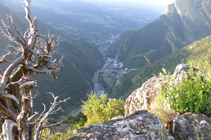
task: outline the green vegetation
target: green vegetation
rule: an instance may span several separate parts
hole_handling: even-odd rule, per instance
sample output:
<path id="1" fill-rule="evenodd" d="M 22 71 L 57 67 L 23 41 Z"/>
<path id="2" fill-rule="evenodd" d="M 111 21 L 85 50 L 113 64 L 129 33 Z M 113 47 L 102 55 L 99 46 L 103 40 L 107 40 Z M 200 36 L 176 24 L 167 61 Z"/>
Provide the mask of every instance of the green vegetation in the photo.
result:
<path id="1" fill-rule="evenodd" d="M 206 108 L 211 108 L 211 102 L 209 102 L 211 93 L 211 81 L 210 77 L 211 77 L 210 71 L 211 73 L 211 68 L 210 64 L 206 63 L 204 71 L 206 73 L 202 73 L 200 70 L 197 74 L 195 73 L 194 72 L 192 67 L 189 71 L 189 75 L 185 74 L 183 79 L 180 83 L 174 82 L 175 80 L 174 78 L 169 80 L 164 83 L 164 87 L 165 87 L 161 94 L 163 94 L 164 95 L 167 102 L 170 106 L 170 108 L 177 112 L 182 113 L 189 112 L 187 111 L 193 112 L 200 113 L 204 112 Z"/>
<path id="2" fill-rule="evenodd" d="M 57 114 L 53 117 L 60 117 L 63 115 L 67 116 L 75 112 L 71 112 L 73 109 L 78 111 L 81 104 L 81 100 L 86 100 L 87 98 L 86 94 L 89 93 L 90 89 L 93 89 L 93 85 L 92 81 L 93 75 L 98 69 L 102 67 L 103 63 L 103 57 L 100 53 L 97 47 L 93 46 L 81 39 L 77 40 L 74 40 L 69 36 L 49 26 L 43 22 L 42 23 L 39 18 L 38 29 L 40 34 L 47 34 L 49 30 L 49 32 L 55 36 L 55 39 L 60 36 L 60 44 L 55 49 L 54 58 L 58 60 L 63 56 L 67 56 L 63 60 L 64 67 L 57 75 L 58 79 L 57 81 L 53 80 L 53 75 L 40 75 L 40 79 L 38 82 L 38 88 L 33 90 L 34 94 L 36 93 L 40 93 L 34 101 L 35 102 L 34 111 L 41 112 L 43 108 L 42 103 L 45 103 L 47 108 L 50 106 L 49 102 L 45 102 L 51 100 L 51 96 L 44 93 L 51 91 L 54 92 L 55 96 L 59 95 L 61 99 L 64 98 L 71 97 L 71 100 L 65 104 L 61 104 L 64 111 Z M 23 34 L 26 29 L 28 23 L 24 17 L 26 16 L 21 13 L 17 13 L 13 12 L 12 14 L 14 22 L 19 30 Z M 0 15 L 7 25 L 11 26 L 10 25 L 7 19 L 7 15 L 9 15 L 11 10 L 7 8 L 0 4 Z M 0 47 L 0 53 L 1 55 L 5 53 L 6 46 L 8 45 L 4 38 L 0 37 L 1 46 Z M 0 27 L 2 26 L 0 21 Z"/>
<path id="3" fill-rule="evenodd" d="M 47 34 L 48 31 L 56 37 L 60 36 L 60 42 L 59 46 L 55 48 L 54 58 L 58 61 L 61 56 L 67 56 L 63 60 L 64 69 L 57 73 L 58 81 L 52 80 L 54 79 L 52 75 L 40 75 L 40 79 L 38 82 L 38 88 L 33 90 L 34 94 L 36 93 L 40 93 L 34 101 L 35 102 L 34 111 L 41 112 L 43 108 L 42 103 L 45 103 L 47 108 L 50 106 L 49 102 L 45 102 L 51 100 L 51 96 L 45 93 L 50 91 L 54 92 L 55 96 L 59 95 L 61 99 L 64 98 L 71 97 L 71 100 L 65 104 L 62 104 L 62 108 L 66 111 L 55 114 L 57 115 L 53 117 L 60 117 L 63 115 L 67 115 L 65 116 L 72 115 L 68 113 L 75 113 L 71 110 L 76 110 L 78 111 L 81 104 L 81 100 L 86 100 L 87 96 L 86 95 L 93 86 L 92 80 L 94 72 L 101 68 L 103 64 L 103 58 L 97 48 L 92 46 L 83 40 L 73 40 L 68 36 L 40 21 L 39 21 L 38 25 L 38 29 L 40 34 Z M 23 34 L 28 23 L 25 23 L 26 19 L 22 19 L 25 15 L 13 13 L 12 14 L 14 22 L 19 30 Z M 9 15 L 11 10 L 7 8 L 0 4 L 0 15 L 7 25 L 9 25 L 9 23 L 6 16 Z M 1 55 L 5 53 L 6 46 L 8 45 L 4 38 L 0 37 L 1 47 L 0 45 L 0 50 Z M 1 28 L 1 21 L 0 26 Z"/>
<path id="4" fill-rule="evenodd" d="M 89 97 L 87 101 L 83 101 L 82 110 L 76 117 L 72 116 L 68 117 L 68 119 L 67 120 L 63 120 L 62 119 L 63 123 L 73 124 L 73 128 L 68 128 L 70 129 L 66 132 L 68 133 L 61 133 L 57 132 L 56 134 L 52 135 L 50 139 L 51 140 L 62 140 L 71 138 L 76 132 L 77 130 L 85 126 L 90 125 L 101 123 L 106 122 L 104 121 L 109 121 L 113 118 L 117 116 L 124 116 L 125 110 L 124 108 L 125 102 L 119 99 L 120 100 L 115 99 L 111 99 L 109 98 L 107 103 L 107 95 L 101 95 L 99 99 L 95 94 L 90 94 L 92 95 L 88 95 Z M 50 136 L 50 129 L 44 129 L 43 131 L 42 138 Z M 55 120 L 54 118 L 50 118 L 48 121 L 48 124 L 59 122 L 62 120 Z"/>
<path id="5" fill-rule="evenodd" d="M 165 101 L 166 99 L 164 95 L 165 94 L 158 94 L 156 98 L 152 101 L 148 110 L 148 111 L 152 113 L 156 116 L 159 117 L 164 125 L 169 121 L 170 116 L 171 116 L 176 113 L 175 112 L 174 110 L 169 107 L 165 105 Z"/>
<path id="6" fill-rule="evenodd" d="M 61 120 L 63 124 L 71 124 L 69 123 L 73 124 L 77 124 L 80 123 L 82 127 L 84 124 L 85 123 L 82 123 L 87 121 L 87 117 L 81 112 L 79 113 L 74 117 L 75 116 L 68 116 L 68 118 L 67 119 L 57 120 L 54 118 L 49 118 L 48 120 L 48 124 L 53 124 L 54 123 L 61 122 Z"/>
<path id="7" fill-rule="evenodd" d="M 80 113 L 75 116 L 76 117 L 72 116 L 68 117 L 68 123 L 76 124 L 78 123 L 81 125 L 79 126 L 84 126 L 84 124 L 87 120 L 87 118 L 81 111 Z"/>
<path id="8" fill-rule="evenodd" d="M 0 16 L 3 20 L 5 23 L 5 24 L 9 25 L 10 24 L 8 20 L 7 19 L 7 15 L 10 15 L 11 11 L 10 9 L 4 6 L 0 3 Z M 18 30 L 19 28 L 20 33 L 24 33 L 27 27 L 26 25 L 21 22 L 21 21 L 15 13 L 12 14 L 12 15 L 14 23 L 16 26 Z M 2 55 L 6 53 L 4 52 L 6 47 L 8 44 L 7 38 L 6 40 L 1 34 L 0 39 L 1 44 L 0 47 L 0 55 Z M 16 33 L 12 27 L 11 30 L 11 31 L 16 34 Z M 2 22 L 0 22 L 0 27 L 3 27 Z"/>
<path id="9" fill-rule="evenodd" d="M 111 47 L 109 54 L 109 56 L 113 58 L 117 57 L 121 61 L 123 61 L 125 66 L 131 68 L 142 68 L 148 64 L 145 60 L 144 56 L 146 56 L 150 61 L 152 63 L 167 55 L 180 49 L 186 45 L 193 43 L 195 41 L 210 35 L 211 29 L 211 14 L 210 10 L 211 2 L 203 0 L 202 1 L 180 0 L 176 0 L 176 8 L 174 4 L 169 5 L 168 8 L 167 13 L 160 16 L 158 19 L 142 28 L 138 30 L 130 31 L 124 33 L 120 37 Z"/>
<path id="10" fill-rule="evenodd" d="M 199 70 L 196 74 L 196 72 L 192 66 L 190 66 L 189 75 L 185 74 L 182 81 L 180 81 L 180 83 L 175 82 L 175 77 L 171 77 L 169 72 L 169 78 L 166 82 L 165 79 L 163 84 L 164 84 L 161 89 L 161 93 L 157 95 L 157 96 L 152 102 L 150 105 L 149 110 L 151 112 L 160 118 L 163 124 L 166 124 L 171 116 L 177 113 L 183 113 L 190 112 L 203 113 L 207 108 L 210 109 L 211 107 L 211 103 L 209 102 L 211 98 L 211 78 L 210 80 L 211 74 L 211 65 L 207 62 L 205 62 L 203 67 L 201 71 Z M 160 74 L 160 76 L 167 75 L 166 69 L 162 69 L 164 74 Z M 191 61 L 190 64 L 192 65 Z"/>
<path id="11" fill-rule="evenodd" d="M 172 73 L 174 72 L 175 68 L 178 64 L 192 62 L 194 67 L 196 67 L 202 70 L 205 63 L 203 62 L 206 62 L 211 63 L 211 57 L 210 53 L 211 49 L 211 36 L 209 36 L 205 38 L 200 40 L 193 43 L 174 53 L 162 58 L 159 60 L 152 63 L 152 67 L 148 65 L 137 71 L 134 71 L 124 75 L 119 81 L 120 84 L 119 84 L 113 88 L 112 93 L 110 97 L 120 99 L 118 98 L 123 99 L 125 100 L 133 91 L 141 86 L 146 80 L 150 78 L 154 75 L 158 76 L 163 67 Z M 145 59 L 144 62 L 145 60 L 147 64 L 147 62 Z"/>
<path id="12" fill-rule="evenodd" d="M 102 73 L 100 77 L 101 77 L 100 80 L 101 85 L 102 84 L 105 89 L 106 87 L 106 89 L 109 94 L 110 92 L 109 93 L 110 90 L 111 89 L 112 89 L 114 84 L 115 84 L 117 72 L 109 71 Z"/>
<path id="13" fill-rule="evenodd" d="M 124 108 L 125 102 L 119 99 L 120 100 L 114 99 L 108 99 L 108 104 L 107 101 L 107 95 L 101 95 L 99 99 L 95 94 L 90 94 L 92 95 L 88 95 L 89 97 L 87 101 L 83 101 L 82 110 L 82 111 L 87 117 L 87 121 L 84 126 L 91 125 L 99 123 L 103 123 L 103 122 L 111 120 L 113 117 L 117 116 L 124 115 Z"/>
<path id="14" fill-rule="evenodd" d="M 172 116 L 178 113 L 194 112 L 199 113 L 203 113 L 206 109 L 210 109 L 211 107 L 211 103 L 209 102 L 211 98 L 211 78 L 210 80 L 211 74 L 211 66 L 209 63 L 205 62 L 205 64 L 201 71 L 199 70 L 196 74 L 196 72 L 192 66 L 190 66 L 189 74 L 187 76 L 186 72 L 182 80 L 178 84 L 176 78 L 178 77 L 172 77 L 169 72 L 169 78 L 166 82 L 165 79 L 163 85 L 160 90 L 161 91 L 150 104 L 148 111 L 151 112 L 158 117 L 159 117 L 164 125 L 170 120 L 171 116 Z M 163 75 L 161 72 L 160 76 L 167 75 L 167 73 L 165 69 L 163 69 Z"/>
<path id="15" fill-rule="evenodd" d="M 108 86 L 114 82 L 114 81 L 110 75 L 112 74 L 112 71 L 106 71 L 108 72 L 104 72 L 102 75 L 102 77 L 106 84 Z"/>
<path id="16" fill-rule="evenodd" d="M 121 35 L 119 39 L 114 43 L 112 45 L 109 51 L 109 56 L 113 58 L 117 57 L 120 61 L 124 62 L 124 66 L 130 68 L 138 68 L 143 67 L 147 64 L 144 57 L 144 54 L 146 54 L 146 57 L 150 59 L 151 61 L 155 61 L 162 57 L 171 53 L 171 48 L 170 48 L 168 43 L 165 39 L 165 36 L 168 31 L 168 27 L 160 20 L 157 20 L 147 25 L 139 30 L 125 32 L 125 33 Z"/>
<path id="17" fill-rule="evenodd" d="M 60 95 L 60 98 L 64 98 L 71 97 L 71 100 L 65 104 L 62 105 L 62 107 L 65 111 L 57 114 L 53 117 L 60 117 L 63 115 L 70 115 L 72 110 L 80 110 L 78 108 L 81 104 L 81 100 L 86 100 L 87 96 L 86 95 L 93 86 L 92 79 L 93 75 L 95 71 L 102 67 L 103 63 L 103 58 L 97 48 L 92 46 L 86 42 L 82 40 L 73 40 L 68 36 L 54 29 L 43 22 L 39 21 L 38 25 L 38 29 L 40 34 L 47 34 L 48 31 L 56 37 L 60 36 L 60 42 L 59 46 L 55 48 L 54 58 L 58 61 L 61 56 L 67 56 L 63 60 L 64 69 L 63 69 L 57 74 L 58 80 L 54 81 L 52 75 L 40 75 L 40 79 L 38 82 L 38 88 L 33 90 L 34 94 L 36 93 L 40 93 L 34 101 L 35 102 L 34 111 L 41 112 L 43 108 L 42 103 L 45 103 L 47 108 L 50 106 L 49 102 L 45 102 L 51 100 L 51 96 L 44 93 L 51 91 L 56 95 Z M 23 34 L 28 23 L 25 23 L 26 19 L 18 18 L 26 16 L 21 14 L 12 13 L 13 18 L 16 25 L 19 30 Z M 6 16 L 10 14 L 10 9 L 7 8 L 0 4 L 0 15 L 7 25 L 9 25 L 8 21 Z M 0 53 L 1 55 L 5 53 L 6 46 L 8 45 L 4 38 L 0 37 L 1 46 L 0 47 Z M 0 26 L 1 28 L 1 21 Z"/>
<path id="18" fill-rule="evenodd" d="M 63 55 L 67 55 L 66 56 L 63 61 L 64 67 L 57 75 L 58 79 L 57 82 L 53 81 L 53 77 L 48 75 L 46 76 L 41 75 L 40 81 L 38 81 L 39 86 L 38 89 L 41 94 L 49 91 L 54 91 L 55 95 L 59 95 L 62 98 L 71 97 L 71 100 L 62 106 L 65 111 L 58 114 L 54 117 L 64 115 L 68 116 L 71 111 L 75 109 L 81 109 L 77 107 L 81 106 L 81 100 L 86 100 L 87 96 L 86 95 L 93 86 L 92 80 L 94 72 L 102 66 L 103 62 L 102 57 L 100 53 L 97 48 L 91 46 L 83 40 L 74 40 L 72 41 L 64 41 L 59 44 L 61 45 L 57 47 L 58 51 L 54 54 L 55 58 L 58 58 Z M 42 94 L 42 96 L 38 96 L 35 100 L 36 104 L 35 109 L 37 111 L 42 111 L 42 103 L 51 98 L 47 94 Z M 46 105 L 49 107 L 49 104 Z"/>
<path id="19" fill-rule="evenodd" d="M 73 130 L 69 128 L 70 129 L 66 132 L 68 133 L 61 133 L 57 132 L 57 133 L 53 135 L 51 134 L 49 128 L 48 130 L 47 128 L 43 130 L 42 137 L 41 136 L 42 139 L 46 138 L 44 139 L 48 138 L 50 140 L 66 140 L 71 138 L 77 131 L 75 129 Z"/>

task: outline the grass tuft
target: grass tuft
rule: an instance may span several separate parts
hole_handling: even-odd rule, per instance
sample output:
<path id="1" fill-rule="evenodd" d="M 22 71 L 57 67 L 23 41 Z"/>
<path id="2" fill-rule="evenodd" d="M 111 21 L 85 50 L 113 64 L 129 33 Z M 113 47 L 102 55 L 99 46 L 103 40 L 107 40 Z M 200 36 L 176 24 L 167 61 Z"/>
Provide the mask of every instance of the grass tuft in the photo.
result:
<path id="1" fill-rule="evenodd" d="M 151 103 L 149 108 L 148 111 L 152 113 L 156 116 L 159 117 L 164 125 L 168 122 L 172 115 L 176 114 L 175 113 L 171 108 L 166 105 L 165 98 L 163 94 L 161 92 L 160 95 L 159 93 Z"/>

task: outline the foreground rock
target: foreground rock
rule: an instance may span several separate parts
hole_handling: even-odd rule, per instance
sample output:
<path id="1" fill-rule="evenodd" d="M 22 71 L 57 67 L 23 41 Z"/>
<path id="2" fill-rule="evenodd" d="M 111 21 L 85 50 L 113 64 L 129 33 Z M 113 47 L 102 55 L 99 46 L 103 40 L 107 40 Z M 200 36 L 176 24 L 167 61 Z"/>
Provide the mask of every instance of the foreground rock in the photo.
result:
<path id="1" fill-rule="evenodd" d="M 177 117 L 168 123 L 169 131 L 175 138 L 180 139 L 197 140 L 210 140 L 211 138 L 211 118 L 207 116 L 202 114 L 192 113 L 185 113 L 185 114 L 177 116 Z"/>
<path id="2" fill-rule="evenodd" d="M 139 88 L 133 92 L 132 93 L 126 100 L 125 109 L 125 115 L 127 116 L 132 114 L 137 111 L 142 110 L 146 110 L 149 108 L 150 104 L 157 95 L 158 93 L 159 95 L 161 87 L 163 84 L 164 80 L 167 81 L 169 77 L 170 76 L 164 76 L 160 77 L 160 76 L 158 77 L 153 77 L 147 81 Z M 183 79 L 185 73 L 187 73 L 189 76 L 188 71 L 189 73 L 189 65 L 183 64 L 181 64 L 176 67 L 176 68 L 173 75 L 170 77 L 176 77 L 175 81 L 178 82 Z M 194 68 L 194 72 L 199 72 L 197 71 L 199 70 Z"/>
<path id="3" fill-rule="evenodd" d="M 153 114 L 146 111 L 140 111 L 138 112 L 137 112 L 132 115 L 122 119 L 116 120 L 111 121 L 85 127 L 79 130 L 70 140 L 120 140 L 118 139 L 125 140 L 174 140 L 174 138 L 167 132 L 159 118 L 154 115 Z"/>

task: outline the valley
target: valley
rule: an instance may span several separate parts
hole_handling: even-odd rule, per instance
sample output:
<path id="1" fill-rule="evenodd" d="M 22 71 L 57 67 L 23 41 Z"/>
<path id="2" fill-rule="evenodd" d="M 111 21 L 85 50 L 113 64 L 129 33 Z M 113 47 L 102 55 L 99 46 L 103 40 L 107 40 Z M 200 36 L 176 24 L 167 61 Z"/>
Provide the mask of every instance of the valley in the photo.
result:
<path id="1" fill-rule="evenodd" d="M 99 96 L 104 94 L 108 94 L 109 98 L 126 99 L 131 92 L 137 88 L 149 78 L 154 75 L 158 75 L 157 71 L 161 71 L 161 63 L 158 69 L 156 64 L 165 58 L 172 62 L 168 64 L 173 68 L 176 64 L 166 56 L 177 54 L 181 49 L 195 41 L 210 35 L 211 28 L 210 24 L 211 18 L 208 5 L 211 4 L 205 1 L 193 3 L 188 6 L 189 0 L 184 1 L 178 0 L 175 3 L 168 5 L 164 13 L 154 10 L 141 7 L 134 7 L 130 5 L 94 4 L 78 1 L 65 2 L 59 3 L 52 3 L 47 6 L 32 2 L 32 7 L 33 15 L 36 15 L 39 20 L 38 29 L 41 34 L 47 34 L 48 30 L 61 40 L 59 47 L 55 49 L 55 57 L 58 58 L 65 55 L 64 64 L 64 69 L 58 73 L 58 80 L 53 82 L 53 77 L 45 76 L 40 75 L 42 80 L 38 81 L 39 87 L 34 90 L 34 93 L 43 93 L 34 100 L 38 104 L 34 109 L 40 112 L 42 109 L 42 103 L 51 98 L 45 94 L 50 88 L 57 95 L 61 95 L 61 98 L 72 97 L 71 101 L 62 106 L 66 113 L 62 113 L 55 117 L 67 116 L 76 113 L 81 107 L 81 100 L 87 100 L 87 94 L 94 92 Z M 23 31 L 26 23 L 21 9 L 15 9 L 21 4 L 10 4 L 5 0 L 1 2 L 10 8 L 19 11 L 13 15 L 17 21 L 21 23 L 18 27 Z M 4 14 L 9 13 L 9 9 L 0 12 Z M 1 39 L 4 45 L 1 46 L 6 46 L 5 39 Z M 169 67 L 166 62 L 164 67 Z M 48 83 L 43 82 L 48 79 Z M 152 63 L 152 67 L 148 65 Z M 45 106 L 49 107 L 49 103 Z M 187 52 L 183 51 L 184 55 Z M 201 4 L 201 7 L 197 6 Z"/>
<path id="2" fill-rule="evenodd" d="M 211 0 L 172 0 L 164 10 L 163 1 L 145 0 L 134 1 L 128 0 L 124 1 L 94 0 L 32 0 L 25 0 L 25 15 L 24 10 L 20 7 L 24 2 L 23 0 L 1 0 L 0 5 L 0 30 L 3 34 L 0 38 L 0 113 L 2 130 L 0 129 L 1 138 L 12 136 L 11 140 L 16 139 L 30 139 L 38 137 L 51 140 L 76 139 L 128 139 L 179 139 L 187 138 L 210 139 L 211 111 L 211 9 Z M 64 126 L 65 133 L 56 125 Z M 7 136 L 3 133 L 12 133 Z M 33 14 L 31 15 L 30 8 Z"/>
<path id="3" fill-rule="evenodd" d="M 109 95 L 111 91 L 109 90 L 113 88 L 117 80 L 121 79 L 121 78 L 124 74 L 131 73 L 129 72 L 140 70 L 137 68 L 133 68 L 129 69 L 124 67 L 123 62 L 119 62 L 115 59 L 107 58 L 105 63 L 102 68 L 94 73 L 93 81 L 94 83 L 94 92 L 99 98 L 102 95 L 108 94 Z"/>
<path id="4" fill-rule="evenodd" d="M 34 111 L 41 112 L 43 108 L 42 103 L 46 103 L 47 109 L 50 105 L 46 100 L 52 100 L 50 96 L 45 92 L 52 91 L 55 95 L 59 95 L 62 98 L 71 97 L 71 100 L 62 106 L 65 111 L 58 114 L 53 117 L 58 118 L 62 116 L 66 116 L 75 115 L 81 107 L 82 101 L 87 99 L 87 95 L 94 91 L 99 95 L 108 94 L 115 81 L 128 72 L 122 65 L 121 69 L 112 70 L 112 68 L 101 69 L 103 66 L 107 58 L 107 54 L 112 43 L 116 41 L 120 35 L 125 31 L 141 28 L 148 23 L 158 17 L 158 13 L 150 12 L 147 16 L 141 17 L 142 10 L 138 16 L 128 16 L 126 17 L 122 15 L 108 13 L 104 11 L 98 6 L 92 4 L 76 1 L 65 3 L 66 7 L 61 8 L 59 4 L 57 8 L 53 8 L 38 6 L 32 2 L 32 14 L 34 15 L 39 19 L 38 24 L 38 32 L 41 34 L 48 34 L 48 29 L 56 38 L 59 37 L 61 42 L 57 48 L 56 47 L 54 57 L 58 59 L 63 56 L 67 56 L 63 59 L 64 69 L 57 74 L 59 80 L 55 81 L 51 75 L 40 75 L 40 79 L 38 82 L 38 88 L 33 89 L 33 94 L 39 93 L 39 94 L 34 101 L 35 102 Z M 0 1 L 5 5 L 0 4 L 0 16 L 2 13 L 4 21 L 6 21 L 6 15 L 9 14 L 10 8 L 16 12 L 13 13 L 13 17 L 18 23 L 17 27 L 21 29 L 22 34 L 27 26 L 27 21 L 25 20 L 21 3 L 11 3 L 5 0 Z M 6 45 L 6 40 L 1 38 L 2 48 Z M 138 8 L 131 13 L 139 13 L 142 9 Z M 97 80 L 92 76 L 96 74 Z M 141 20 L 136 20 L 139 15 Z M 4 5 L 9 6 L 7 9 Z M 115 9 L 109 11 L 116 10 Z"/>

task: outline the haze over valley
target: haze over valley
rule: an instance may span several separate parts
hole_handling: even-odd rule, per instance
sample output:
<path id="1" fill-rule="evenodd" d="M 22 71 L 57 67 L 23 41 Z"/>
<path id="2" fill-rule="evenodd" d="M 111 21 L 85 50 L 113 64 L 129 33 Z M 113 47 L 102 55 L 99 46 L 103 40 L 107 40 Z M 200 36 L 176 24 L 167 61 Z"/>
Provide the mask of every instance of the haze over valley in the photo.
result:
<path id="1" fill-rule="evenodd" d="M 80 109 L 81 100 L 86 100 L 87 96 L 86 94 L 90 94 L 95 88 L 102 93 L 108 93 L 107 91 L 115 81 L 115 78 L 118 74 L 120 79 L 127 71 L 114 74 L 113 78 L 104 83 L 103 77 L 98 80 L 94 84 L 93 77 L 94 73 L 101 69 L 106 61 L 109 48 L 112 43 L 116 41 L 121 34 L 126 31 L 140 29 L 160 16 L 165 9 L 165 5 L 155 6 L 156 4 L 142 2 L 138 5 L 134 3 L 121 2 L 111 3 L 100 1 L 85 1 L 87 2 L 79 1 L 47 1 L 49 0 L 41 1 L 32 1 L 31 6 L 32 14 L 38 18 L 39 22 L 38 26 L 39 32 L 46 34 L 48 30 L 56 36 L 60 36 L 61 43 L 57 50 L 56 57 L 63 55 L 67 55 L 64 61 L 65 69 L 58 73 L 58 81 L 55 86 L 51 86 L 55 84 L 52 78 L 48 83 L 43 83 L 44 80 L 39 81 L 40 85 L 34 92 L 45 93 L 51 88 L 56 95 L 60 95 L 62 97 L 72 97 L 72 102 L 68 102 L 62 109 L 72 111 L 69 115 L 74 114 L 74 112 Z M 19 26 L 24 29 L 24 25 L 27 23 L 24 17 L 23 1 L 11 0 L 13 1 L 2 0 L 1 3 L 14 11 L 13 15 L 22 21 L 22 25 Z M 49 96 L 44 94 L 42 96 L 38 96 L 36 102 L 40 102 L 34 107 L 40 111 L 42 107 L 40 103 L 45 101 L 45 99 Z M 104 72 L 113 70 L 111 66 L 104 71 Z M 4 8 L 1 9 L 7 9 L 3 12 L 9 14 L 9 9 Z M 52 77 L 45 76 L 44 79 Z"/>
<path id="2" fill-rule="evenodd" d="M 36 140 L 40 139 L 59 140 L 73 140 L 96 139 L 102 140 L 125 139 L 163 139 L 168 140 L 187 139 L 196 140 L 200 139 L 207 140 L 211 137 L 211 46 L 211 0 L 76 0 L 0 0 L 0 7 L 0 112 L 0 139 L 7 140 Z"/>
<path id="3" fill-rule="evenodd" d="M 193 3 L 189 0 L 182 1 L 182 0 L 171 1 L 172 4 L 167 5 L 167 1 L 147 1 L 124 1 L 109 2 L 93 0 L 87 1 L 69 1 L 65 0 L 59 1 L 53 0 L 32 0 L 31 8 L 33 16 L 37 17 L 39 21 L 38 28 L 39 32 L 46 35 L 48 31 L 58 37 L 60 37 L 61 42 L 55 53 L 56 58 L 65 55 L 64 64 L 65 68 L 58 73 L 58 80 L 56 83 L 51 76 L 41 76 L 39 87 L 34 92 L 44 93 L 50 90 L 62 98 L 71 97 L 72 99 L 65 105 L 63 105 L 64 113 L 60 113 L 57 117 L 72 115 L 76 115 L 80 110 L 81 100 L 87 100 L 87 94 L 94 92 L 99 96 L 107 93 L 109 97 L 126 99 L 130 93 L 141 85 L 145 80 L 140 81 L 139 76 L 143 79 L 150 78 L 153 72 L 149 70 L 151 73 L 143 72 L 148 68 L 149 62 L 153 65 L 160 63 L 159 60 L 178 51 L 184 47 L 211 34 L 210 20 L 209 2 L 197 2 Z M 10 0 L 12 1 L 2 0 L 0 13 L 5 20 L 7 18 L 2 15 L 9 14 L 10 8 L 13 12 L 13 17 L 17 20 L 19 28 L 25 29 L 27 23 L 24 18 L 23 1 Z M 48 95 L 42 93 L 42 96 L 38 96 L 35 101 L 38 105 L 34 107 L 39 111 L 42 109 L 41 103 L 51 99 Z M 154 66 L 159 72 L 161 66 Z M 7 42 L 3 39 L 1 39 L 6 47 Z M 177 64 L 173 64 L 168 67 L 173 67 Z M 48 78 L 48 83 L 44 82 Z M 182 61 L 178 60 L 178 63 Z"/>
<path id="4" fill-rule="evenodd" d="M 83 39 L 94 45 L 103 46 L 108 46 L 117 39 L 119 35 L 125 31 L 131 30 L 138 29 L 158 18 L 159 16 L 164 10 L 163 6 L 156 8 L 152 5 L 149 4 L 146 8 L 144 3 L 140 3 L 140 7 L 136 5 L 127 5 L 123 3 L 118 3 L 92 2 L 92 3 L 80 1 L 60 1 L 56 0 L 50 1 L 32 1 L 32 7 L 33 15 L 37 17 L 40 20 L 46 23 L 56 29 L 68 35 L 73 39 Z M 21 8 L 22 1 L 15 1 L 13 3 L 3 0 L 2 3 L 15 11 L 23 12 L 23 8 Z"/>

